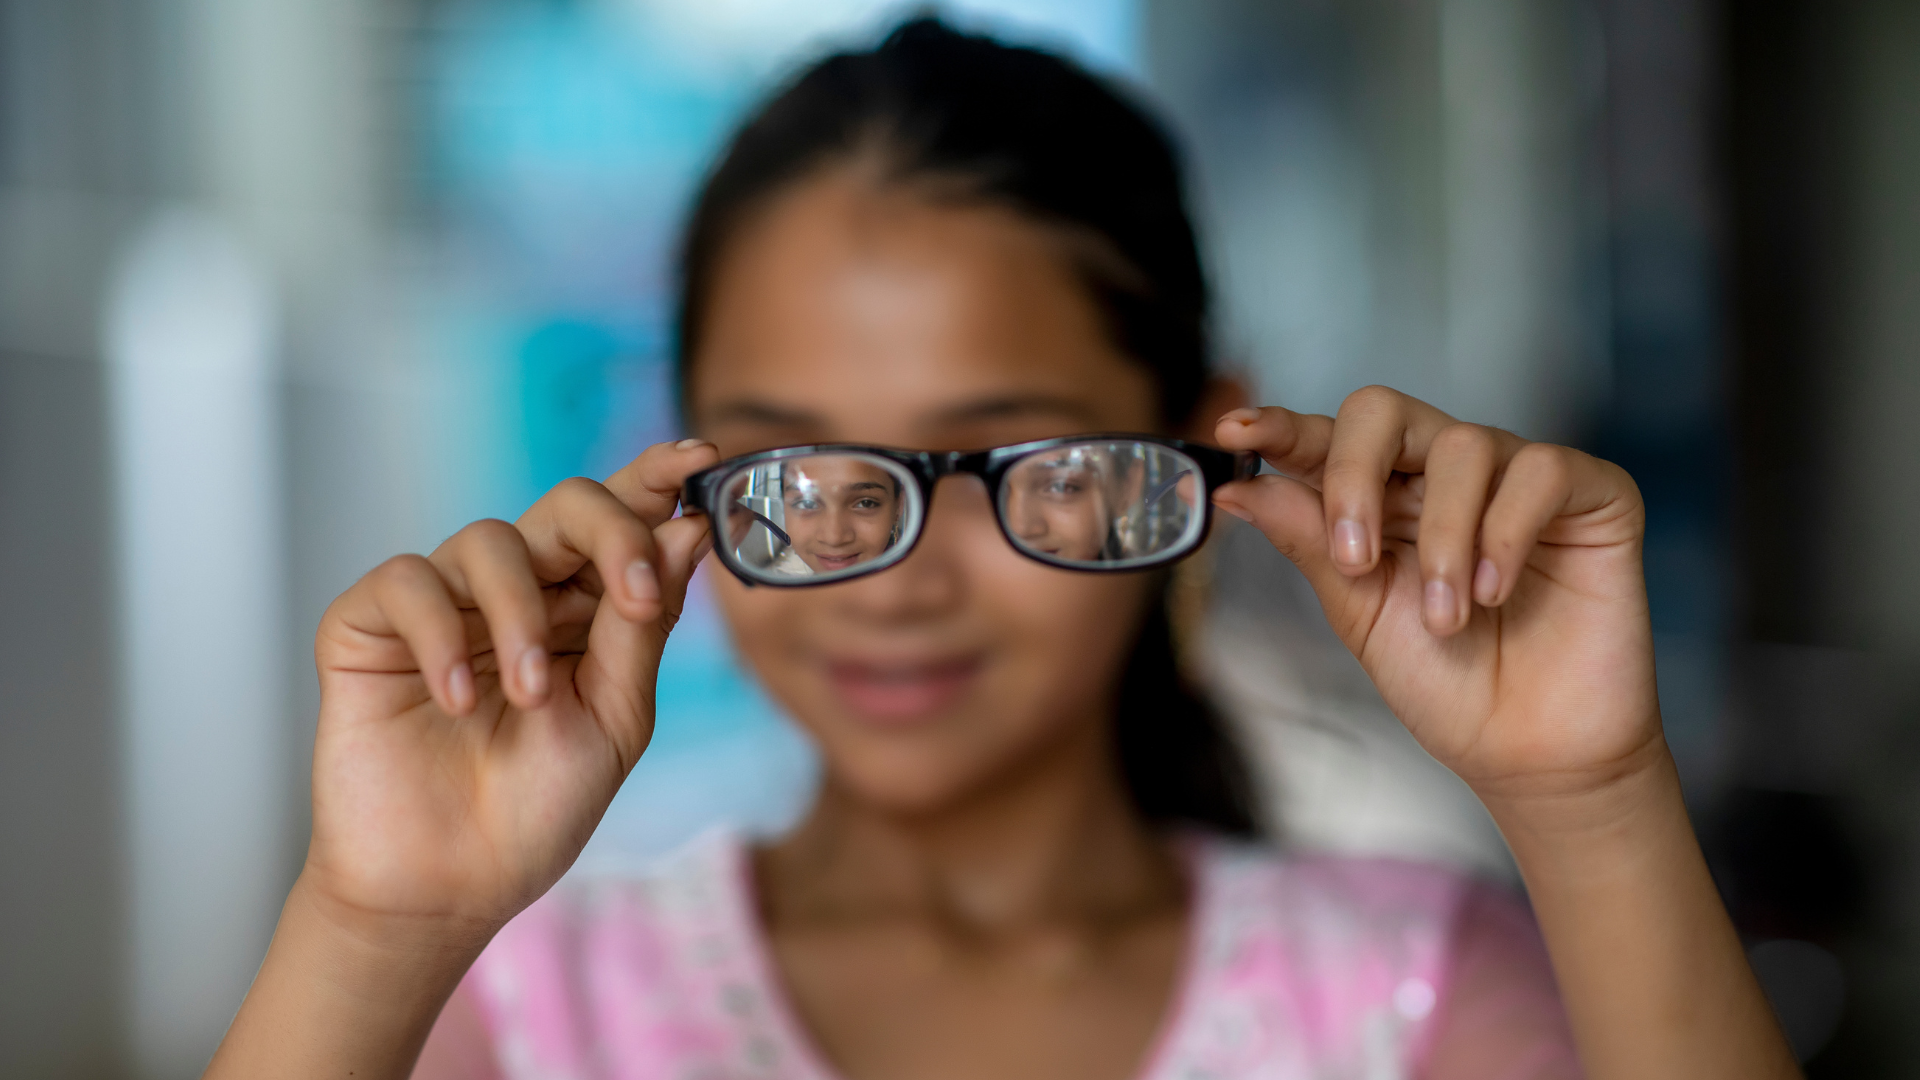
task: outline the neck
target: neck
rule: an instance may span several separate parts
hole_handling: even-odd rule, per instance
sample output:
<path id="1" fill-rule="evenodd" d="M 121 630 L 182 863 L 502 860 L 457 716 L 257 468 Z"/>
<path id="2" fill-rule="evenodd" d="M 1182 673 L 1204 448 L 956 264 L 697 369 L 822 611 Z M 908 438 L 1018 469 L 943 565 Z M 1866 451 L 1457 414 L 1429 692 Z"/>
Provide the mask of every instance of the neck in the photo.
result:
<path id="1" fill-rule="evenodd" d="M 1133 808 L 1113 760 L 1103 724 L 1086 724 L 983 789 L 934 810 L 906 813 L 874 805 L 828 778 L 807 820 L 758 859 L 762 901 L 770 921 L 841 921 L 879 917 L 924 917 L 978 936 L 1013 934 L 1047 924 L 1114 925 L 1179 909 L 1186 893 L 1176 860 Z"/>

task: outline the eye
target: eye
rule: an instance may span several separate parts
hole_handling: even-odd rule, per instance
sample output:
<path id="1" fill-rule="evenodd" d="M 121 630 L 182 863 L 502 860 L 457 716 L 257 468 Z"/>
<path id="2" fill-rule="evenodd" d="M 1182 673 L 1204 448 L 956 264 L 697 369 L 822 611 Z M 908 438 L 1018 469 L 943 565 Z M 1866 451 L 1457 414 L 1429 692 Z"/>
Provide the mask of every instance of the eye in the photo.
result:
<path id="1" fill-rule="evenodd" d="M 788 496 L 786 504 L 789 509 L 802 512 L 811 512 L 820 509 L 820 502 L 813 495 L 802 493 L 795 493 Z"/>
<path id="2" fill-rule="evenodd" d="M 1042 476 L 1038 491 L 1044 495 L 1060 497 L 1074 496 L 1082 493 L 1087 489 L 1085 471 L 1068 469 L 1058 469 Z"/>
<path id="3" fill-rule="evenodd" d="M 869 496 L 860 498 L 852 504 L 852 508 L 858 510 L 876 510 L 881 508 L 880 502 L 874 498 Z"/>

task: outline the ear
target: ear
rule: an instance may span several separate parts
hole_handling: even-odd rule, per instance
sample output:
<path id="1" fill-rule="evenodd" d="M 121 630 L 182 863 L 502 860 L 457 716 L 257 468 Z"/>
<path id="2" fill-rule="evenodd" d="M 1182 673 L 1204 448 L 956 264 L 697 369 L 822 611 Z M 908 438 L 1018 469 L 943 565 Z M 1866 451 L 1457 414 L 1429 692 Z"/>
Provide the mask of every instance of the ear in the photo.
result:
<path id="1" fill-rule="evenodd" d="M 1221 416 L 1236 409 L 1248 407 L 1251 403 L 1251 396 L 1246 383 L 1237 376 L 1217 375 L 1209 378 L 1203 388 L 1185 429 L 1177 434 L 1188 441 L 1212 444 L 1215 428 Z"/>

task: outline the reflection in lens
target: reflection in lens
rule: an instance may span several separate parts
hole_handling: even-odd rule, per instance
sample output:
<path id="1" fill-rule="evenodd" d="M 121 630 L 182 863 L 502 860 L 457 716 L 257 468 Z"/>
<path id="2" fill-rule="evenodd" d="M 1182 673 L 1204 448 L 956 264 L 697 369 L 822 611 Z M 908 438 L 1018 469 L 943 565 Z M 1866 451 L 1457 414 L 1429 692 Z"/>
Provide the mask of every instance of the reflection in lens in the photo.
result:
<path id="1" fill-rule="evenodd" d="M 890 461 L 861 454 L 819 454 L 782 459 L 740 471 L 723 486 L 728 507 L 724 539 L 739 564 L 755 577 L 770 581 L 851 576 L 896 553 L 917 517 L 917 492 L 908 476 Z"/>
<path id="2" fill-rule="evenodd" d="M 1015 542 L 1029 552 L 1061 561 L 1093 565 L 1114 565 L 1155 559 L 1182 552 L 1196 543 L 1202 517 L 1195 501 L 1201 487 L 1197 467 L 1182 453 L 1154 444 L 1127 440 L 1075 443 L 1033 454 L 1017 462 L 1003 478 L 1000 495 L 1002 517 Z"/>
<path id="3" fill-rule="evenodd" d="M 1003 516 L 1009 529 L 1028 550 L 1072 561 L 1100 561 L 1113 557 L 1112 514 L 1108 476 L 1102 457 L 1093 448 L 1077 447 L 1030 456 L 1010 470 L 1003 487 Z"/>
<path id="4" fill-rule="evenodd" d="M 882 466 L 854 457 L 802 459 L 783 470 L 783 500 L 786 510 L 786 530 L 790 538 L 789 558 L 798 557 L 811 572 L 820 573 L 844 569 L 884 554 L 897 521 L 902 487 Z"/>

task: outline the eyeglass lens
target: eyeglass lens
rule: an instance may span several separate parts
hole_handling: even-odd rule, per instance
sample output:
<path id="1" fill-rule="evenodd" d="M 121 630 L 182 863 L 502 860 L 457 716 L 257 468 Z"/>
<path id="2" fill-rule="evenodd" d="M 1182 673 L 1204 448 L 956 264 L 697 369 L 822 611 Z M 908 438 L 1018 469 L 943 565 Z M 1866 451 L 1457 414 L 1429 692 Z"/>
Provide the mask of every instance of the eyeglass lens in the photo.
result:
<path id="1" fill-rule="evenodd" d="M 999 494 L 1000 513 L 1009 537 L 1026 552 L 1071 565 L 1111 567 L 1150 564 L 1184 552 L 1198 541 L 1204 518 L 1198 503 L 1204 488 L 1199 467 L 1183 453 L 1156 444 L 1133 441 L 1102 441 L 1062 445 L 1021 459 L 1004 476 Z"/>
<path id="2" fill-rule="evenodd" d="M 860 453 L 830 453 L 785 458 L 748 467 L 728 477 L 722 486 L 721 504 L 730 510 L 716 523 L 718 541 L 732 552 L 736 562 L 748 575 L 773 583 L 798 579 L 832 580 L 879 568 L 896 560 L 910 542 L 922 514 L 919 489 L 911 474 L 894 462 Z"/>
<path id="3" fill-rule="evenodd" d="M 906 467 L 877 456 L 853 451 L 791 456 L 742 468 L 722 482 L 720 505 L 729 508 L 715 523 L 718 541 L 746 575 L 771 584 L 838 580 L 879 569 L 902 557 L 925 517 L 919 486 Z M 1171 448 L 1130 440 L 1089 441 L 1053 447 L 1021 458 L 1004 474 L 997 497 L 1002 524 L 1018 548 L 1031 555 L 1064 565 L 1106 569 L 1150 565 L 1185 552 L 1197 542 L 1205 518 L 1198 501 L 1205 492 L 1200 470 L 1189 457 Z"/>

